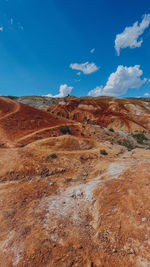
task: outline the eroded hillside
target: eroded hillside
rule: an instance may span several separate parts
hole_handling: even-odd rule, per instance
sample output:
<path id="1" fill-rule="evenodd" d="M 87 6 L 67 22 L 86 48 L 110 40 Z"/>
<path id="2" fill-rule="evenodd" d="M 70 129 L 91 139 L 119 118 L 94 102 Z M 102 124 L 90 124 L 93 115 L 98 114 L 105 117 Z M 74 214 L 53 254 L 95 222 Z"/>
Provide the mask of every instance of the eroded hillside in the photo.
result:
<path id="1" fill-rule="evenodd" d="M 77 267 L 138 266 L 150 266 L 150 196 L 149 192 L 150 188 L 150 107 L 148 102 L 132 99 L 99 98 L 79 99 L 60 98 L 59 102 L 40 110 L 33 107 L 16 102 L 8 98 L 0 97 L 0 222 L 0 267 L 14 266 L 19 267 L 25 266 L 38 267 L 68 267 L 73 266 Z"/>
<path id="2" fill-rule="evenodd" d="M 150 131 L 150 106 L 149 102 L 146 102 L 135 99 L 120 99 L 104 97 L 99 98 L 94 98 L 86 99 L 82 98 L 71 100 L 65 99 L 59 102 L 57 105 L 46 108 L 46 110 L 53 114 L 63 117 L 75 120 L 81 122 L 86 122 L 91 124 L 95 124 L 109 128 L 117 129 L 122 130 L 129 132 L 140 131 Z"/>

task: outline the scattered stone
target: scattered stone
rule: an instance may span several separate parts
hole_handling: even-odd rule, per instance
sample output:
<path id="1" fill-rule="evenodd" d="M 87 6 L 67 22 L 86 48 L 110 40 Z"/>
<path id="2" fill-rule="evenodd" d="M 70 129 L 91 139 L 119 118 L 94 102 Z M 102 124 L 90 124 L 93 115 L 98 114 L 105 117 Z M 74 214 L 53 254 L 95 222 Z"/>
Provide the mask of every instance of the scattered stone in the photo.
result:
<path id="1" fill-rule="evenodd" d="M 129 250 L 129 254 L 135 254 L 135 252 L 133 248 L 130 248 Z"/>
<path id="2" fill-rule="evenodd" d="M 115 246 L 112 251 L 113 253 L 117 253 L 117 248 Z"/>
<path id="3" fill-rule="evenodd" d="M 53 182 L 50 182 L 49 185 L 52 186 L 56 183 Z"/>

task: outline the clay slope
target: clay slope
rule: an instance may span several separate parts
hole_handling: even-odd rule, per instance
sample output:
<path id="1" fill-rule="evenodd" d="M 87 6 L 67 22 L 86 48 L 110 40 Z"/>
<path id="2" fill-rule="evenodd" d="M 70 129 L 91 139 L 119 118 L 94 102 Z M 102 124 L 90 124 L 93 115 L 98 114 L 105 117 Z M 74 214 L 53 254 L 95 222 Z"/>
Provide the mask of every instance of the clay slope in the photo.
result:
<path id="1" fill-rule="evenodd" d="M 100 97 L 98 98 L 90 98 L 88 99 L 82 98 L 71 100 L 64 99 L 60 101 L 57 105 L 46 108 L 46 110 L 53 114 L 70 119 L 81 122 L 85 122 L 99 125 L 104 127 L 122 130 L 129 132 L 142 131 L 150 131 L 150 106 L 148 102 L 141 101 L 137 99 L 119 99 L 108 97 Z"/>
<path id="2" fill-rule="evenodd" d="M 1 110 L 0 121 L 0 126 L 2 134 L 1 135 L 1 145 L 5 145 L 5 143 L 10 143 L 15 145 L 20 142 L 20 144 L 24 145 L 33 141 L 47 137 L 60 135 L 63 134 L 59 131 L 58 127 L 65 124 L 69 123 L 73 133 L 77 127 L 78 128 L 77 124 L 70 122 L 64 118 L 59 118 L 56 116 L 30 106 L 15 102 L 9 98 L 0 97 L 0 106 Z M 4 142 L 4 136 L 6 137 Z"/>
<path id="3" fill-rule="evenodd" d="M 50 108 L 50 113 L 0 97 L 0 139 L 1 143 L 0 152 L 0 267 L 71 267 L 110 267 L 123 266 L 132 267 L 150 266 L 150 214 L 149 210 L 150 204 L 150 166 L 149 113 L 149 106 L 142 102 L 138 102 L 134 100 L 106 99 L 84 99 L 68 100 Z M 104 126 L 110 127 L 108 111 L 118 109 L 118 118 L 123 120 L 123 126 L 119 128 L 120 123 L 115 127 L 120 130 L 113 131 L 98 126 L 101 116 L 109 123 Z M 133 131 L 140 129 L 137 135 L 127 134 L 123 129 Z M 100 111 L 100 115 L 93 112 L 93 107 Z M 143 115 L 134 115 L 140 110 Z M 131 117 L 139 121 L 134 124 Z M 79 117 L 71 117 L 76 113 Z M 89 119 L 93 122 L 86 123 Z M 106 112 L 102 108 L 102 102 Z M 125 114 L 123 118 L 119 114 Z M 85 124 L 81 121 L 85 118 Z M 143 122 L 139 120 L 143 117 Z M 144 135 L 141 130 L 146 132 Z"/>

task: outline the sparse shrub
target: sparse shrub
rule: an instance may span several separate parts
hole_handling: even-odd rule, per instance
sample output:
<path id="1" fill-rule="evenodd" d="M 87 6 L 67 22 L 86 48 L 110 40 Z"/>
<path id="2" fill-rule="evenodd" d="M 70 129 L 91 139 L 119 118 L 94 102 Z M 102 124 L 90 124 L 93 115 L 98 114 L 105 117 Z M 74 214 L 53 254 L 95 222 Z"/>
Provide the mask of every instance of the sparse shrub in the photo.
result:
<path id="1" fill-rule="evenodd" d="M 53 153 L 50 155 L 52 159 L 54 159 L 58 158 L 57 154 Z"/>
<path id="2" fill-rule="evenodd" d="M 81 155 L 80 158 L 81 162 L 83 160 L 85 160 L 85 159 L 84 155 Z"/>
<path id="3" fill-rule="evenodd" d="M 72 181 L 72 178 L 66 178 L 65 181 L 67 183 Z"/>
<path id="4" fill-rule="evenodd" d="M 71 133 L 70 129 L 68 125 L 62 125 L 57 128 L 64 134 L 71 134 Z"/>
<path id="5" fill-rule="evenodd" d="M 114 132 L 114 129 L 112 128 L 110 128 L 109 131 Z"/>
<path id="6" fill-rule="evenodd" d="M 33 140 L 37 140 L 39 138 L 37 136 L 33 136 L 32 138 Z"/>
<path id="7" fill-rule="evenodd" d="M 46 157 L 46 161 L 51 161 L 49 160 L 54 159 L 58 158 L 57 154 L 53 153 L 51 154 Z"/>
<path id="8" fill-rule="evenodd" d="M 7 96 L 7 98 L 9 98 L 13 100 L 15 100 L 19 97 L 13 96 Z"/>
<path id="9" fill-rule="evenodd" d="M 100 150 L 100 154 L 104 155 L 108 155 L 107 151 L 105 149 L 101 149 L 103 150 Z"/>
<path id="10" fill-rule="evenodd" d="M 124 146 L 130 151 L 136 147 L 132 144 L 132 142 L 127 139 L 124 139 L 122 142 L 123 147 Z"/>
<path id="11" fill-rule="evenodd" d="M 135 138 L 138 143 L 143 144 L 144 139 L 145 140 L 149 140 L 148 139 L 144 134 L 145 133 L 139 133 L 135 134 L 132 134 L 133 138 Z"/>

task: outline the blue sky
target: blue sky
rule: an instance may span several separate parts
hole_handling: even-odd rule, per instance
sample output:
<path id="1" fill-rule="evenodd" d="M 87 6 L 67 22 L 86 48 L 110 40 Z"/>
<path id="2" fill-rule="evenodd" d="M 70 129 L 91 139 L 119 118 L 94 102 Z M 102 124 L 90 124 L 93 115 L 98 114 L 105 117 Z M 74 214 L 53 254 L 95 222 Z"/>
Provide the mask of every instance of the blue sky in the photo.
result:
<path id="1" fill-rule="evenodd" d="M 112 0 L 31 0 L 0 0 L 0 95 L 46 95 L 48 94 L 61 96 L 63 94 L 70 93 L 77 96 L 90 95 L 94 95 L 135 96 L 143 96 L 150 93 L 150 70 L 149 66 L 150 58 L 150 7 L 149 0 L 126 1 Z M 121 34 L 117 40 L 120 50 L 120 55 L 118 56 L 114 46 L 117 34 Z M 125 28 L 130 26 L 132 29 L 125 32 Z M 138 20 L 137 28 L 132 25 Z M 143 21 L 144 26 L 139 24 Z M 141 39 L 142 37 L 143 42 L 139 43 Z M 144 18 L 145 13 L 148 17 Z"/>

